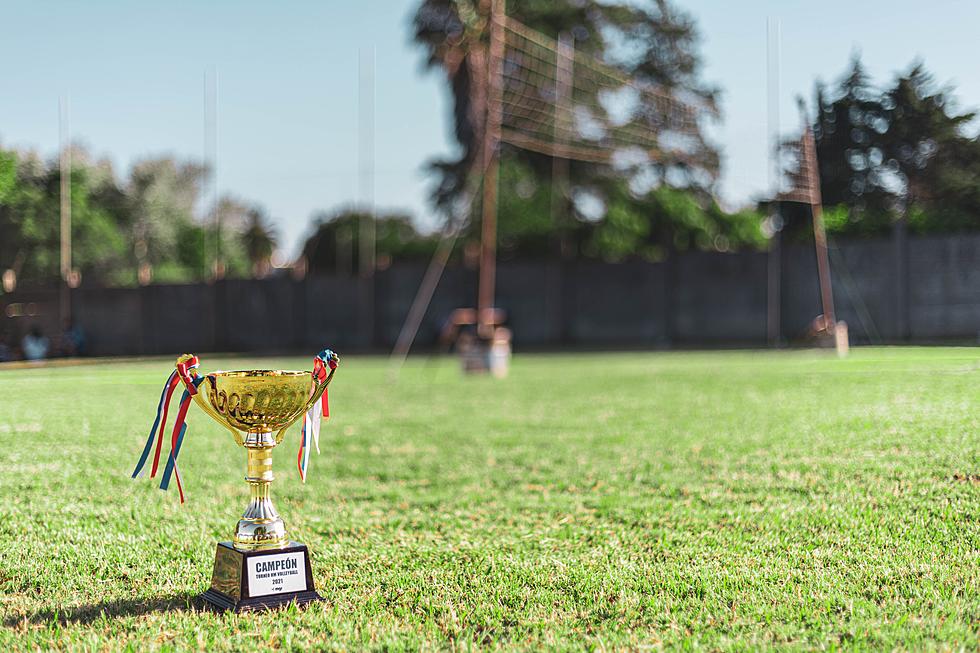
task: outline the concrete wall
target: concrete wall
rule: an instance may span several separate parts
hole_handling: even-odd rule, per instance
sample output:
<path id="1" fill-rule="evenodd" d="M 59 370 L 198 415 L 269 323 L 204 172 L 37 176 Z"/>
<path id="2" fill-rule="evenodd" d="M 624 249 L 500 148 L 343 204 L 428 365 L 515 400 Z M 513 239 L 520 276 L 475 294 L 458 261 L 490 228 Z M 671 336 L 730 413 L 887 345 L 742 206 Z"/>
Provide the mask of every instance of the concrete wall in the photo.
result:
<path id="1" fill-rule="evenodd" d="M 765 253 L 685 253 L 662 263 L 502 262 L 498 272 L 498 305 L 508 310 L 517 347 L 584 346 L 715 346 L 735 344 L 761 346 L 770 341 L 776 324 L 780 340 L 789 341 L 802 337 L 813 318 L 821 312 L 813 246 L 783 245 L 776 256 Z M 81 288 L 70 293 L 74 315 L 87 334 L 90 354 L 171 354 L 182 351 L 289 351 L 315 349 L 325 344 L 347 350 L 388 349 L 394 343 L 426 268 L 421 264 L 404 264 L 378 273 L 374 283 L 355 278 L 312 277 L 300 282 L 285 278 L 121 289 Z M 848 322 L 855 342 L 925 342 L 941 340 L 976 340 L 980 331 L 980 236 L 910 237 L 898 232 L 890 238 L 832 243 L 831 252 L 832 279 L 838 317 Z M 0 329 L 17 337 L 34 323 L 52 335 L 58 332 L 58 292 L 38 289 L 0 297 Z M 419 329 L 418 346 L 432 346 L 451 309 L 473 305 L 478 277 L 473 269 L 448 268 Z M 770 295 L 773 282 L 778 282 L 779 293 Z"/>

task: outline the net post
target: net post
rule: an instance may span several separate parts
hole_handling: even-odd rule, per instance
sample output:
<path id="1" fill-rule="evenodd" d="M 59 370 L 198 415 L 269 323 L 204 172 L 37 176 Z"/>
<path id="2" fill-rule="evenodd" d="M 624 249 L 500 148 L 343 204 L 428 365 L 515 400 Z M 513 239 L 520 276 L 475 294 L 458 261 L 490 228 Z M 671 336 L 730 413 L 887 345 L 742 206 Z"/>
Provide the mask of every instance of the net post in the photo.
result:
<path id="1" fill-rule="evenodd" d="M 570 258 L 572 253 L 568 236 L 567 221 L 562 218 L 561 211 L 567 206 L 569 165 L 568 159 L 561 155 L 561 146 L 563 139 L 562 130 L 566 122 L 570 122 L 568 104 L 571 93 L 574 58 L 574 41 L 569 33 L 564 32 L 559 35 L 555 52 L 555 97 L 553 137 L 556 148 L 555 156 L 552 157 L 552 185 L 551 200 L 552 222 L 559 235 L 559 253 L 562 258 Z"/>
<path id="2" fill-rule="evenodd" d="M 816 252 L 822 306 L 826 327 L 831 334 L 836 325 L 826 234 L 822 219 L 822 199 L 820 189 L 819 171 L 817 165 L 814 135 L 809 126 L 805 126 L 802 145 L 803 167 L 805 171 L 805 183 L 809 191 L 809 202 L 811 206 L 814 237 Z"/>
<path id="3" fill-rule="evenodd" d="M 492 310 L 494 306 L 496 269 L 497 207 L 499 164 L 499 148 L 502 117 L 502 68 L 505 45 L 504 36 L 505 0 L 493 0 L 491 7 L 490 40 L 488 55 L 488 97 L 483 149 L 484 161 L 484 172 L 482 202 L 481 251 L 478 296 L 478 332 L 481 337 L 492 337 L 493 325 Z"/>

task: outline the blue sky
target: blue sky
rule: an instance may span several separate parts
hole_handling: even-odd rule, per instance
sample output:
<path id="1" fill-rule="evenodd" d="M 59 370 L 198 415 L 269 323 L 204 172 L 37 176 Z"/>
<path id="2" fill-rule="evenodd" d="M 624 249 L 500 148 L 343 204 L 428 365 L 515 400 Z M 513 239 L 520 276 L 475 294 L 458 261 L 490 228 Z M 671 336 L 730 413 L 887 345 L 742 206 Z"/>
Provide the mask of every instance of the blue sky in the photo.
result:
<path id="1" fill-rule="evenodd" d="M 54 155 L 58 141 L 58 97 L 70 94 L 73 138 L 112 160 L 120 172 L 141 157 L 163 153 L 199 159 L 203 152 L 203 79 L 205 70 L 218 70 L 218 190 L 262 203 L 276 220 L 285 252 L 294 253 L 308 226 L 311 212 L 358 201 L 358 59 L 360 50 L 373 47 L 376 59 L 376 200 L 379 207 L 408 209 L 424 224 L 430 224 L 424 161 L 452 151 L 449 97 L 439 74 L 423 74 L 420 53 L 409 42 L 409 17 L 418 0 L 367 0 L 356 2 L 126 2 L 106 0 L 85 3 L 4 0 L 0 11 L 0 143 Z M 766 19 L 782 20 L 782 126 L 787 131 L 798 124 L 794 97 L 802 92 L 810 99 L 814 78 L 836 79 L 855 49 L 860 50 L 874 78 L 882 82 L 920 55 L 941 81 L 955 83 L 964 108 L 980 106 L 980 70 L 974 65 L 980 2 L 938 0 L 925 4 L 909 1 L 764 1 L 686 0 L 675 3 L 698 19 L 707 80 L 722 88 L 723 121 L 713 132 L 725 155 L 720 194 L 727 205 L 738 205 L 766 191 Z"/>

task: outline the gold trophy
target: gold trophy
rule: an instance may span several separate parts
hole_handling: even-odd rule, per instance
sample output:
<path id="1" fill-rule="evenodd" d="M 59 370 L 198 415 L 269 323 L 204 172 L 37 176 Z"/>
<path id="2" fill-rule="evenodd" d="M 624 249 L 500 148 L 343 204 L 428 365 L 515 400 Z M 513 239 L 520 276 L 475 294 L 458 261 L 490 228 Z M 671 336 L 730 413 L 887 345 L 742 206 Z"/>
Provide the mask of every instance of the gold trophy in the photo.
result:
<path id="1" fill-rule="evenodd" d="M 293 602 L 303 604 L 322 599 L 315 590 L 307 547 L 288 538 L 284 522 L 272 503 L 269 489 L 273 480 L 272 451 L 283 439 L 288 428 L 300 418 L 316 409 L 316 430 L 318 434 L 321 398 L 332 378 L 339 358 L 326 349 L 314 361 L 314 371 L 253 370 L 212 372 L 202 376 L 196 372 L 197 358 L 186 354 L 177 359 L 175 378 L 183 380 L 187 393 L 202 410 L 230 431 L 235 441 L 247 451 L 246 481 L 252 497 L 235 530 L 233 542 L 218 542 L 211 587 L 202 597 L 214 608 L 238 611 L 272 608 Z M 309 449 L 311 423 L 305 419 L 302 445 Z M 305 476 L 305 460 L 301 449 L 300 473 Z M 171 458 L 175 467 L 179 442 Z M 178 420 L 186 413 L 187 406 L 183 406 Z"/>

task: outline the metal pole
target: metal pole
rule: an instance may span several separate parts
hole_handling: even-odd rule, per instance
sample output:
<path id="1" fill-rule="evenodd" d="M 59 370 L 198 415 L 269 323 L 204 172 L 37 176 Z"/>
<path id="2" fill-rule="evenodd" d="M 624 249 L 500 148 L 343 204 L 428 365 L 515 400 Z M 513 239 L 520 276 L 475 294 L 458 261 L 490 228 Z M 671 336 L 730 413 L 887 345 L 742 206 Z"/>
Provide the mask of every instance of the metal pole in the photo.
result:
<path id="1" fill-rule="evenodd" d="M 770 191 L 769 222 L 772 233 L 768 255 L 768 288 L 767 334 L 770 346 L 777 346 L 781 338 L 781 217 L 778 211 L 778 199 L 780 192 L 778 161 L 780 125 L 779 96 L 780 92 L 780 73 L 781 25 L 778 19 L 770 18 L 767 22 L 767 70 L 768 104 L 767 118 L 770 141 L 768 174 Z"/>
<path id="2" fill-rule="evenodd" d="M 218 163 L 218 75 L 216 67 L 213 72 L 213 100 L 212 119 L 213 123 L 212 132 L 213 146 L 212 159 L 213 170 L 212 187 L 212 202 L 215 226 L 215 277 L 219 279 L 224 277 L 224 265 L 222 257 L 221 230 L 222 226 L 219 208 L 219 196 L 217 175 Z"/>
<path id="3" fill-rule="evenodd" d="M 207 69 L 203 72 L 202 105 L 202 156 L 204 168 L 204 176 L 202 180 L 201 202 L 202 272 L 201 280 L 205 282 L 209 279 L 207 219 L 208 207 L 208 194 L 210 178 L 213 173 L 211 166 L 210 148 L 209 103 L 209 79 Z"/>
<path id="4" fill-rule="evenodd" d="M 70 97 L 62 98 L 59 108 L 60 159 L 60 274 L 61 278 L 60 309 L 62 321 L 70 319 L 70 301 L 69 288 L 72 269 L 71 253 L 72 245 L 71 212 L 71 172 Z"/>
<path id="5" fill-rule="evenodd" d="M 358 116 L 360 177 L 359 182 L 360 199 L 364 211 L 359 222 L 359 270 L 362 277 L 373 278 L 376 265 L 376 233 L 374 195 L 375 183 L 375 49 L 372 45 L 371 49 L 362 49 L 359 53 L 359 111 Z"/>
<path id="6" fill-rule="evenodd" d="M 202 195 L 204 238 L 204 256 L 205 278 L 220 279 L 223 275 L 223 264 L 221 258 L 221 219 L 219 211 L 217 176 L 217 106 L 218 96 L 216 67 L 212 67 L 210 74 L 206 68 L 204 75 L 204 158 L 207 175 L 202 188 Z M 206 232 L 209 226 L 215 231 L 213 236 L 214 244 L 213 251 L 210 255 L 207 246 L 208 237 Z M 208 257 L 214 255 L 210 262 L 210 275 L 208 272 L 209 264 Z"/>
<path id="7" fill-rule="evenodd" d="M 504 36 L 505 0 L 493 0 L 491 8 L 490 39 L 488 62 L 488 90 L 487 117 L 484 138 L 483 154 L 485 162 L 484 169 L 482 212 L 481 250 L 478 297 L 478 332 L 481 337 L 491 338 L 493 329 L 491 312 L 494 306 L 496 269 L 497 206 L 500 132 L 502 117 L 502 67 L 505 45 Z"/>
<path id="8" fill-rule="evenodd" d="M 358 126 L 359 146 L 358 150 L 359 168 L 358 190 L 361 207 L 361 215 L 357 225 L 358 229 L 359 310 L 361 321 L 359 328 L 365 335 L 367 344 L 373 345 L 375 340 L 375 280 L 376 258 L 376 225 L 374 201 L 375 107 L 375 51 L 373 47 L 359 50 L 359 71 Z"/>

